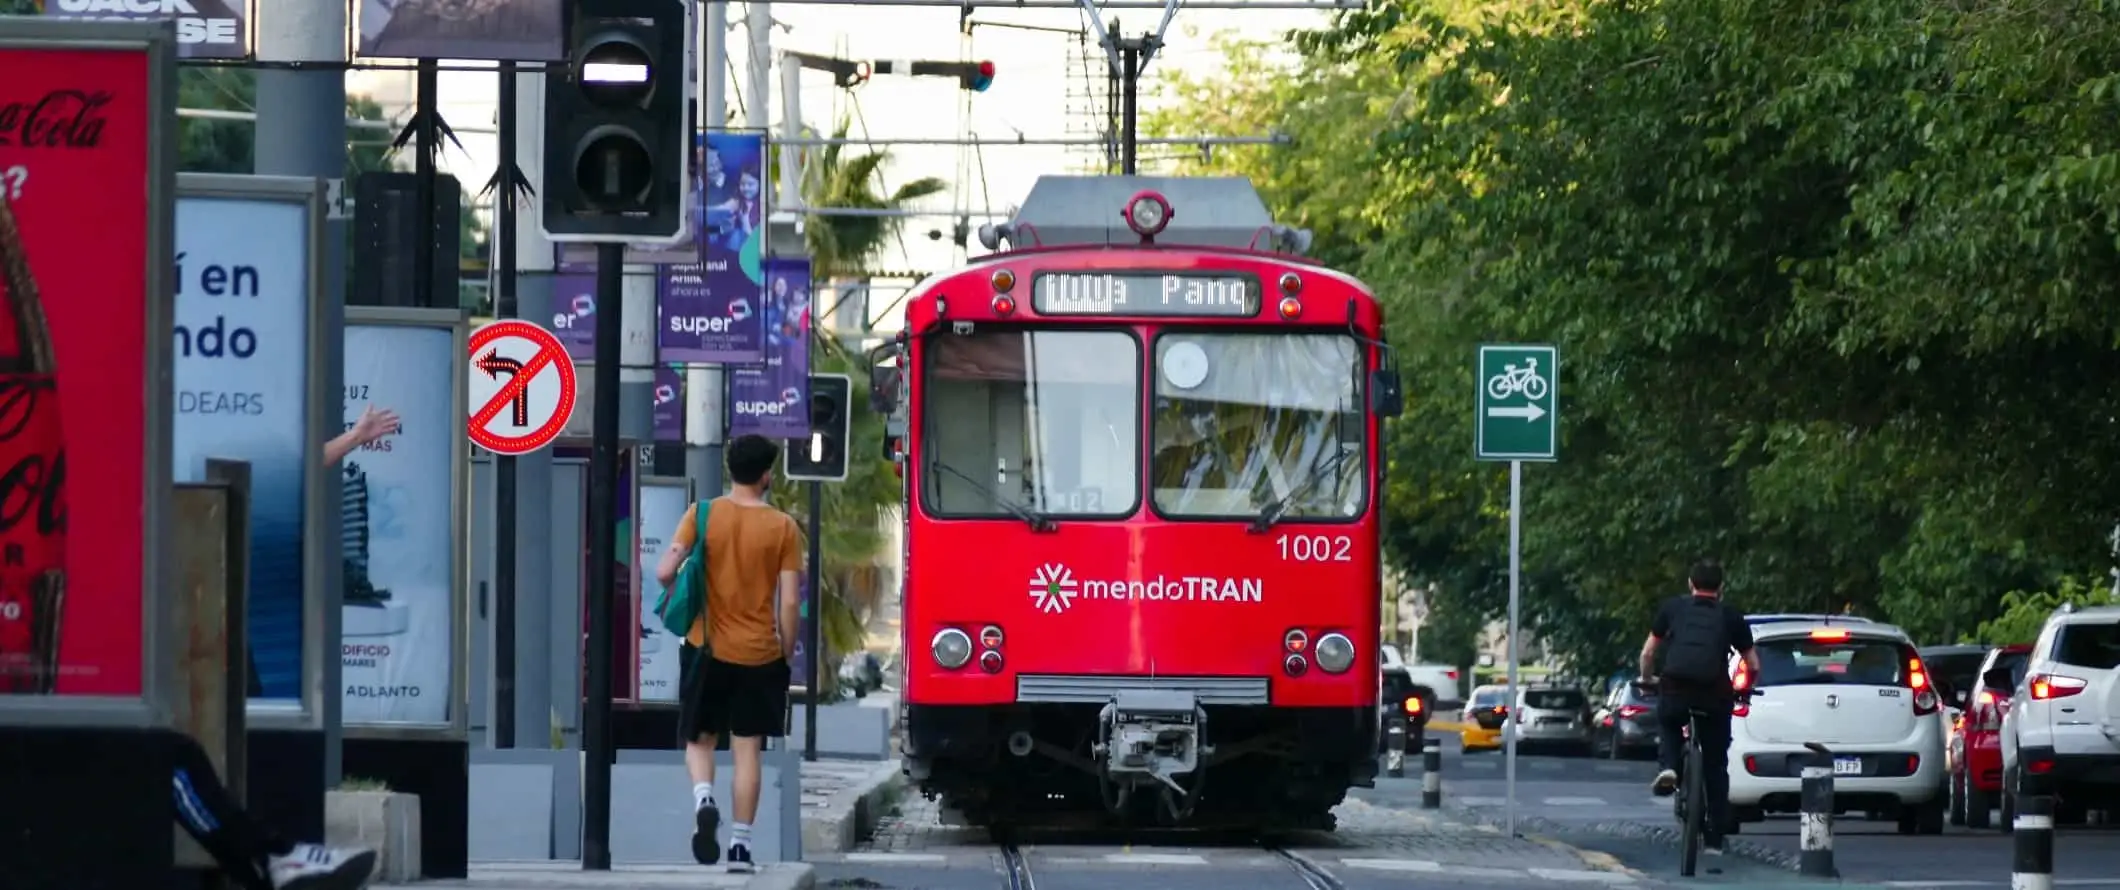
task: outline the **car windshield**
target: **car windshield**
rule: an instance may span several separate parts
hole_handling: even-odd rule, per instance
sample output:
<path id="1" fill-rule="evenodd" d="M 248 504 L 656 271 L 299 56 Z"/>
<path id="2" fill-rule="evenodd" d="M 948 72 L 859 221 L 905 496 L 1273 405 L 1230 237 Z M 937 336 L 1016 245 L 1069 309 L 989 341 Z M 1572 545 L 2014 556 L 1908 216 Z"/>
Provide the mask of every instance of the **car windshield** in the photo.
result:
<path id="1" fill-rule="evenodd" d="M 1838 684 L 1888 686 L 1907 686 L 1908 647 L 1893 640 L 1857 637 L 1835 640 L 1826 640 L 1807 637 L 1791 637 L 1761 641 L 1756 647 L 1761 666 L 1756 685 L 1763 687 L 1789 685 Z"/>
<path id="2" fill-rule="evenodd" d="M 1362 400 L 1360 348 L 1352 337 L 1335 334 L 1166 333 L 1158 337 L 1151 474 L 1154 506 L 1165 516 L 1251 518 L 1285 498 L 1289 501 L 1281 519 L 1353 518 L 1363 509 L 1365 418 Z"/>
<path id="3" fill-rule="evenodd" d="M 1936 678 L 1940 686 L 1947 689 L 1960 690 L 1969 690 L 1977 678 L 1980 666 L 1986 655 L 1983 649 L 1968 652 L 1956 651 L 1924 653 L 1922 659 L 1930 674 Z"/>
<path id="4" fill-rule="evenodd" d="M 1571 690 L 1531 690 L 1524 693 L 1524 703 L 1527 708 L 1541 710 L 1577 710 L 1583 708 L 1587 700 L 1582 693 Z"/>
<path id="5" fill-rule="evenodd" d="M 1502 706 L 1506 692 L 1499 689 L 1476 690 L 1468 706 L 1476 708 Z"/>
<path id="6" fill-rule="evenodd" d="M 1133 513 L 1138 501 L 1140 344 L 1130 333 L 1104 330 L 984 331 L 969 336 L 941 335 L 927 340 L 923 387 L 922 500 L 929 514 L 954 517 L 1000 517 L 1022 508 L 1049 517 L 1116 517 Z"/>
<path id="7" fill-rule="evenodd" d="M 2029 652 L 2002 652 L 1997 654 L 1994 662 L 1990 669 L 2007 669 L 2011 680 L 2010 686 L 2006 689 L 1994 690 L 1999 694 L 2006 695 L 2025 679 L 2029 664 Z"/>
<path id="8" fill-rule="evenodd" d="M 2063 626 L 2054 645 L 2054 660 L 2062 664 L 2097 670 L 2111 670 L 2120 667 L 2120 623 L 2070 623 Z"/>

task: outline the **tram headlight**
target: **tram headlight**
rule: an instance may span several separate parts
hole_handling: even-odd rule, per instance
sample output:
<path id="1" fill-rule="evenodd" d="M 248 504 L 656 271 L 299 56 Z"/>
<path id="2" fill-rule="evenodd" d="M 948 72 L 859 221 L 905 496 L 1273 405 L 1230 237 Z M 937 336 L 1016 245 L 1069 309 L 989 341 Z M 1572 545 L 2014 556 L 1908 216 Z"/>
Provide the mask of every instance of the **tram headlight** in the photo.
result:
<path id="1" fill-rule="evenodd" d="M 931 641 L 931 651 L 936 663 L 947 669 L 957 669 L 963 667 L 970 660 L 972 652 L 972 640 L 964 631 L 954 628 L 945 628 L 935 634 Z"/>
<path id="2" fill-rule="evenodd" d="M 1336 632 L 1326 634 L 1318 639 L 1314 649 L 1314 657 L 1319 667 L 1327 672 L 1336 674 L 1346 671 L 1355 661 L 1355 646 L 1349 638 L 1342 634 Z"/>
<path id="3" fill-rule="evenodd" d="M 1122 216 L 1133 231 L 1144 238 L 1152 238 L 1164 229 L 1174 214 L 1171 205 L 1162 195 L 1152 190 L 1142 190 L 1131 197 L 1122 211 Z"/>

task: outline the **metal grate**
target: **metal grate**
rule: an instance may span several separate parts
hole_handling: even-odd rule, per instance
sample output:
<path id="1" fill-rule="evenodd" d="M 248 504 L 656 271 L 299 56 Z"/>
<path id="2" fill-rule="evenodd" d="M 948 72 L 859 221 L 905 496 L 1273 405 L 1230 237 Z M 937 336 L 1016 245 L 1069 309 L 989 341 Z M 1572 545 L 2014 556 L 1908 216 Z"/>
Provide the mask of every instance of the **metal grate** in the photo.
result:
<path id="1" fill-rule="evenodd" d="M 1270 683 L 1264 677 L 1158 677 L 1095 675 L 1048 675 L 1026 674 L 1018 677 L 1016 701 L 1039 703 L 1101 703 L 1109 701 L 1117 692 L 1151 690 L 1191 692 L 1205 705 L 1265 705 L 1270 703 Z"/>

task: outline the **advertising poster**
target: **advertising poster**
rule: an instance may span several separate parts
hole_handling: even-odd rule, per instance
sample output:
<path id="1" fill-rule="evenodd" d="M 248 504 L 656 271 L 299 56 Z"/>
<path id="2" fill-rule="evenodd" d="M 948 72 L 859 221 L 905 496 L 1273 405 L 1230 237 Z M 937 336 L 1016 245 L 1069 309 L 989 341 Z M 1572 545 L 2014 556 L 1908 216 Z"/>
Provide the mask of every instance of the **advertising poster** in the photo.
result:
<path id="1" fill-rule="evenodd" d="M 596 300 L 595 264 L 559 260 L 552 278 L 554 313 L 549 329 L 566 348 L 570 357 L 579 362 L 593 361 Z"/>
<path id="2" fill-rule="evenodd" d="M 633 519 L 635 499 L 636 456 L 632 448 L 619 450 L 616 546 L 613 550 L 612 624 L 611 696 L 618 701 L 633 701 L 639 685 L 636 675 L 643 629 L 627 620 L 627 616 L 639 614 L 642 609 L 636 595 L 638 588 L 635 572 L 640 544 Z M 582 662 L 584 669 L 582 688 L 587 689 L 588 648 L 586 633 L 583 639 Z M 585 586 L 581 627 L 591 627 Z M 645 571 L 652 573 L 652 564 Z"/>
<path id="3" fill-rule="evenodd" d="M 639 491 L 640 523 L 638 563 L 642 568 L 639 616 L 640 642 L 637 700 L 652 702 L 673 702 L 678 701 L 682 640 L 666 630 L 653 608 L 663 595 L 663 587 L 654 576 L 654 569 L 669 539 L 690 503 L 686 488 L 682 483 L 644 482 Z"/>
<path id="4" fill-rule="evenodd" d="M 730 437 L 755 434 L 777 439 L 807 438 L 810 432 L 807 405 L 808 351 L 811 301 L 810 263 L 805 259 L 769 260 L 764 267 L 769 286 L 765 303 L 765 358 L 759 367 L 732 369 L 729 375 Z"/>
<path id="5" fill-rule="evenodd" d="M 47 17 L 71 19 L 156 22 L 174 19 L 179 58 L 187 59 L 243 59 L 248 57 L 250 46 L 248 4 L 242 0 L 160 0 L 156 2 L 115 2 L 111 0 L 31 0 L 31 4 Z"/>
<path id="6" fill-rule="evenodd" d="M 679 362 L 745 364 L 759 363 L 763 354 L 761 301 L 765 281 L 761 266 L 765 235 L 765 137 L 756 132 L 713 132 L 702 134 L 696 144 L 694 166 L 701 178 L 696 213 L 699 262 L 658 267 L 658 347 L 663 360 Z"/>
<path id="7" fill-rule="evenodd" d="M 407 59 L 450 59 L 545 62 L 566 59 L 564 0 L 355 0 L 354 13 L 359 32 L 357 51 L 360 56 Z"/>
<path id="8" fill-rule="evenodd" d="M 374 724 L 400 723 L 441 724 L 449 722 L 455 627 L 454 593 L 457 568 L 452 472 L 456 442 L 466 422 L 457 412 L 454 381 L 459 357 L 455 332 L 445 328 L 404 325 L 348 324 L 344 333 L 344 422 L 348 429 L 370 404 L 397 412 L 401 430 L 354 451 L 336 468 L 341 490 L 343 581 L 342 633 L 343 717 L 347 723 Z"/>
<path id="9" fill-rule="evenodd" d="M 253 697 L 289 701 L 301 697 L 305 571 L 303 544 L 307 441 L 308 344 L 311 302 L 309 208 L 303 203 L 281 199 L 181 197 L 176 210 L 173 467 L 176 481 L 203 481 L 208 458 L 248 461 L 252 469 L 249 625 Z"/>
<path id="10" fill-rule="evenodd" d="M 147 385 L 169 335 L 149 267 L 159 266 L 152 195 L 142 186 L 160 176 L 156 124 L 175 125 L 156 86 L 163 72 L 144 47 L 83 49 L 48 46 L 0 46 L 0 188 L 0 391 L 0 474 L 16 486 L 0 514 L 0 546 L 12 557 L 0 566 L 0 695 L 142 696 L 145 592 L 151 582 L 143 546 L 151 397 Z M 67 462 L 88 471 L 64 472 Z"/>
<path id="11" fill-rule="evenodd" d="M 656 368 L 653 409 L 653 437 L 657 443 L 677 443 L 683 441 L 685 409 L 683 398 L 684 390 L 684 375 L 681 367 L 676 365 L 660 365 Z"/>

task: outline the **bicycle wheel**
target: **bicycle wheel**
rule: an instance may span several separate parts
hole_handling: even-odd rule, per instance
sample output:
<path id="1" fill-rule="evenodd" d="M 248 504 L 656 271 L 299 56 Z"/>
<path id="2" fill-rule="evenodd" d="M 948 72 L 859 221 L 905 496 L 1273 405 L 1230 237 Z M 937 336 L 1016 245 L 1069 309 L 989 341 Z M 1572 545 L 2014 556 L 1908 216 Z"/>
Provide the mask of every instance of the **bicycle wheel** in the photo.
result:
<path id="1" fill-rule="evenodd" d="M 1514 379 L 1509 373 L 1490 378 L 1487 384 L 1487 390 L 1490 397 L 1496 399 L 1506 399 L 1518 388 Z"/>
<path id="2" fill-rule="evenodd" d="M 1702 775 L 1702 754 L 1697 746 L 1688 744 L 1685 754 L 1681 792 L 1683 796 L 1685 816 L 1681 828 L 1681 877 L 1694 877 L 1702 844 L 1705 804 L 1705 781 Z"/>

